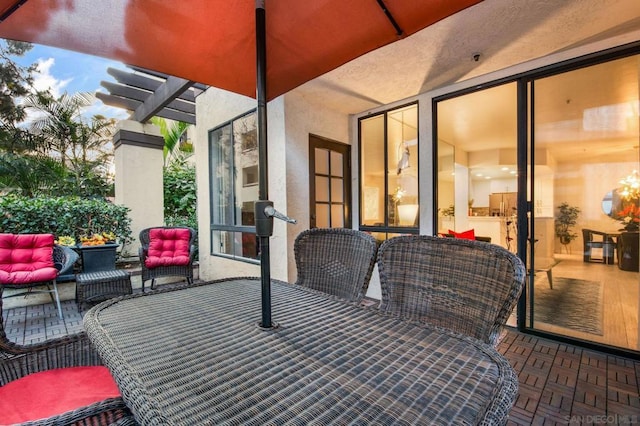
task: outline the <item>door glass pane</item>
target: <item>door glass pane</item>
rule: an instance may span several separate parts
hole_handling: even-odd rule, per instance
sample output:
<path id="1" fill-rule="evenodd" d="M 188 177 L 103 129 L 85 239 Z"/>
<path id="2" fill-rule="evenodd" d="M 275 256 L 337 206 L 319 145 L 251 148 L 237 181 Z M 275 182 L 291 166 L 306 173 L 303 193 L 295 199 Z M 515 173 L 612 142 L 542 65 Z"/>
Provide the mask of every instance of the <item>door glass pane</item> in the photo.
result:
<path id="1" fill-rule="evenodd" d="M 638 55 L 535 80 L 532 85 L 533 97 L 533 143 L 535 155 L 533 162 L 534 249 L 531 265 L 534 273 L 529 284 L 528 317 L 527 325 L 537 329 L 613 346 L 638 350 L 638 312 L 639 314 L 638 231 L 634 224 L 640 213 L 638 189 L 633 190 L 634 172 L 640 170 L 638 155 L 639 130 L 638 101 L 640 62 Z"/>
<path id="2" fill-rule="evenodd" d="M 517 198 L 517 118 L 516 114 L 517 98 L 517 83 L 510 83 L 439 102 L 437 106 L 438 192 L 438 233 L 448 234 L 450 230 L 459 233 L 473 229 L 476 236 L 490 238 L 491 243 L 503 246 L 514 253 L 517 249 L 515 231 L 517 220 L 516 202 Z"/>
<path id="3" fill-rule="evenodd" d="M 438 157 L 437 206 L 437 214 L 438 222 L 437 229 L 439 233 L 446 233 L 450 229 L 455 230 L 455 212 L 454 208 L 455 190 L 455 174 L 454 169 L 455 147 L 439 139 L 437 143 Z"/>
<path id="4" fill-rule="evenodd" d="M 335 203 L 341 203 L 344 201 L 343 194 L 343 179 L 335 178 L 331 178 L 331 201 Z"/>
<path id="5" fill-rule="evenodd" d="M 340 153 L 332 151 L 331 154 L 331 174 L 332 176 L 341 177 L 343 176 L 343 155 Z"/>
<path id="6" fill-rule="evenodd" d="M 329 202 L 329 178 L 321 176 L 316 176 L 315 181 L 316 179 L 316 194 L 315 194 L 317 202 Z"/>
<path id="7" fill-rule="evenodd" d="M 341 204 L 332 204 L 331 209 L 331 226 L 334 227 L 344 227 L 344 216 L 343 205 Z"/>
<path id="8" fill-rule="evenodd" d="M 316 204 L 316 226 L 319 228 L 326 228 L 330 227 L 330 219 L 329 204 Z"/>
<path id="9" fill-rule="evenodd" d="M 324 149 L 315 148 L 315 173 L 320 174 L 329 175 L 329 158 L 328 151 Z"/>

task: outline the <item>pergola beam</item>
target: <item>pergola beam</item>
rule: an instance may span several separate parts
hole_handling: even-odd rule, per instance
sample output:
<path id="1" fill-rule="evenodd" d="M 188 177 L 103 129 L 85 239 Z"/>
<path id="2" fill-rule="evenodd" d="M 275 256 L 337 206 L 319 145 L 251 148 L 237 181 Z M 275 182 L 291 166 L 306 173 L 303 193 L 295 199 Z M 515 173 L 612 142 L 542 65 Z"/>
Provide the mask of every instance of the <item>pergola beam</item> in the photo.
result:
<path id="1" fill-rule="evenodd" d="M 149 92 L 155 92 L 164 80 L 155 79 L 148 76 L 127 72 L 126 71 L 114 68 L 108 68 L 107 72 L 116 79 L 116 80 L 120 85 L 127 86 L 143 90 Z M 186 90 L 175 98 L 190 102 L 195 102 L 195 95 L 194 90 Z"/>
<path id="2" fill-rule="evenodd" d="M 141 101 L 137 101 L 129 98 L 96 92 L 96 97 L 106 104 L 115 107 L 125 109 L 130 111 L 134 111 L 143 104 Z M 196 124 L 195 115 L 168 108 L 164 108 L 156 113 L 156 116 L 172 120 L 185 122 L 194 125 Z"/>
<path id="3" fill-rule="evenodd" d="M 154 116 L 195 124 L 195 97 L 208 86 L 181 78 L 139 68 L 128 66 L 136 72 L 128 72 L 124 70 L 113 68 L 108 68 L 107 72 L 116 79 L 117 83 L 101 81 L 101 85 L 108 90 L 108 94 L 97 92 L 96 97 L 108 105 L 132 111 L 130 119 L 144 124 Z"/>
<path id="4" fill-rule="evenodd" d="M 164 108 L 177 96 L 189 88 L 193 83 L 192 81 L 172 76 L 169 76 L 166 81 L 159 86 L 154 92 L 153 95 L 148 97 L 134 112 L 131 117 L 132 119 L 141 123 L 145 123 L 160 112 Z"/>
<path id="5" fill-rule="evenodd" d="M 111 95 L 119 97 L 128 98 L 143 103 L 152 93 L 135 87 L 122 85 L 114 83 L 102 81 L 100 85 L 107 89 Z M 195 114 L 195 104 L 181 99 L 178 97 L 171 101 L 166 107 L 186 113 Z"/>

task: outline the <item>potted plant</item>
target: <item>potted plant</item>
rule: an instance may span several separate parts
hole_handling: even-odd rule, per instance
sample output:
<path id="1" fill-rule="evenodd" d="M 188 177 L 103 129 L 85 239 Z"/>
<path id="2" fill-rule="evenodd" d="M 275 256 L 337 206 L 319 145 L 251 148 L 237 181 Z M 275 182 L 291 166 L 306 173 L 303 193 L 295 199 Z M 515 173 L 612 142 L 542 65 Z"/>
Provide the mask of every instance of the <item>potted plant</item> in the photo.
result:
<path id="1" fill-rule="evenodd" d="M 77 247 L 82 260 L 82 269 L 83 273 L 92 272 L 107 271 L 116 269 L 116 250 L 119 246 L 116 242 L 116 237 L 114 233 L 110 232 L 102 232 L 79 237 L 80 242 Z"/>
<path id="2" fill-rule="evenodd" d="M 571 206 L 566 202 L 562 202 L 558 207 L 558 214 L 555 220 L 555 235 L 560 239 L 560 243 L 566 246 L 579 236 L 572 231 L 572 227 L 576 225 L 578 216 L 580 212 L 579 207 Z"/>

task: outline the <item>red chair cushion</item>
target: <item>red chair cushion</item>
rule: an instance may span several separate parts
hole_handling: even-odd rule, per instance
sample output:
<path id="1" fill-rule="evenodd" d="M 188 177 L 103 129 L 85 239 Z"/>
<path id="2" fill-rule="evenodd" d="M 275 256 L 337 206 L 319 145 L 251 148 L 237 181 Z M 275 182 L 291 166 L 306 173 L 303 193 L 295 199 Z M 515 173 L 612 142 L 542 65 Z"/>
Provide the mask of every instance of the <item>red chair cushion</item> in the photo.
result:
<path id="1" fill-rule="evenodd" d="M 190 262 L 190 245 L 191 235 L 189 229 L 179 228 L 154 228 L 149 231 L 149 246 L 147 256 L 145 260 L 145 267 L 152 268 L 163 266 L 187 266 Z"/>
<path id="2" fill-rule="evenodd" d="M 0 424 L 5 425 L 25 422 L 32 420 L 45 419 L 102 401 L 106 399 L 119 397 L 120 393 L 115 382 L 107 368 L 103 366 L 90 366 L 88 367 L 74 367 L 55 369 L 31 374 L 0 387 Z"/>
<path id="3" fill-rule="evenodd" d="M 58 272 L 54 265 L 53 256 L 54 236 L 50 234 L 0 234 L 0 283 L 13 284 L 27 284 L 37 282 L 49 281 L 55 279 Z"/>
<path id="4" fill-rule="evenodd" d="M 475 240 L 475 233 L 474 229 L 471 229 L 466 231 L 458 233 L 454 231 L 450 230 L 449 231 L 450 234 L 454 235 L 455 238 Z"/>

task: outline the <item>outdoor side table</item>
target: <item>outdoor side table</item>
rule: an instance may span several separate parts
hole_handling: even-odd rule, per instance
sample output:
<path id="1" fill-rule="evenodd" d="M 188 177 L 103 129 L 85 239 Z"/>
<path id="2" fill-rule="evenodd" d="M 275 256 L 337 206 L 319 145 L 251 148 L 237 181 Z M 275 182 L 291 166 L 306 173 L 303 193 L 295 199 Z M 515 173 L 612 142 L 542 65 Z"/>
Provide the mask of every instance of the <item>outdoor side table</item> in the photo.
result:
<path id="1" fill-rule="evenodd" d="M 82 273 L 76 276 L 76 301 L 79 313 L 83 305 L 90 303 L 94 303 L 104 301 L 116 297 L 132 293 L 130 275 L 127 271 L 113 269 L 115 270 Z"/>

